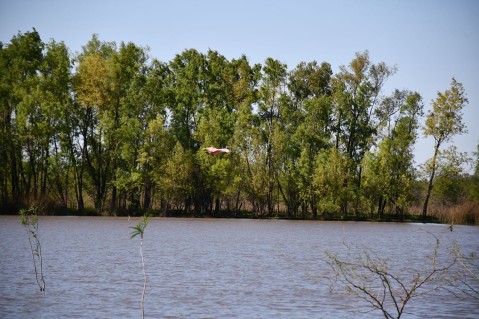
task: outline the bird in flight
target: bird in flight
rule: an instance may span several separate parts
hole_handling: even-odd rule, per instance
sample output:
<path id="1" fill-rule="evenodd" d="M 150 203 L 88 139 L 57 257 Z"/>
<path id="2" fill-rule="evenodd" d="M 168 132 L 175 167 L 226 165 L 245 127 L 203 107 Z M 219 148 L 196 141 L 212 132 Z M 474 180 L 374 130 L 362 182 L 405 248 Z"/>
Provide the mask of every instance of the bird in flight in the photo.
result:
<path id="1" fill-rule="evenodd" d="M 229 153 L 231 151 L 227 148 L 220 148 L 220 149 L 210 146 L 212 147 L 204 148 L 209 154 L 225 153 Z"/>

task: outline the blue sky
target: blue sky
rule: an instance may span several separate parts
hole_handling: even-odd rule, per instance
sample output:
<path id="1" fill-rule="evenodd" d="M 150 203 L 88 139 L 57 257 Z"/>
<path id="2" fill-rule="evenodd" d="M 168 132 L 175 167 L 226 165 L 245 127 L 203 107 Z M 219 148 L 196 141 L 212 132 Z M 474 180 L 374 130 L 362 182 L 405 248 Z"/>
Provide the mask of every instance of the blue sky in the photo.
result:
<path id="1" fill-rule="evenodd" d="M 202 52 L 212 49 L 231 59 L 246 55 L 251 63 L 263 63 L 268 56 L 279 60 L 292 69 L 301 61 L 325 61 L 331 64 L 335 73 L 340 66 L 349 64 L 356 52 L 369 51 L 371 60 L 397 66 L 398 71 L 387 83 L 383 93 L 387 95 L 397 88 L 420 92 L 423 97 L 426 111 L 439 92 L 449 88 L 452 77 L 463 84 L 469 101 L 464 111 L 464 120 L 468 128 L 468 133 L 454 138 L 453 144 L 461 151 L 473 154 L 479 141 L 479 1 L 471 0 L 309 0 L 235 0 L 180 0 L 176 1 L 146 0 L 127 1 L 119 0 L 0 0 L 0 41 L 7 43 L 19 32 L 31 31 L 34 26 L 45 43 L 52 39 L 65 42 L 72 52 L 79 52 L 95 32 L 102 41 L 129 42 L 150 48 L 150 56 L 166 62 L 185 49 L 194 48 Z M 433 154 L 433 138 L 421 138 L 415 147 L 416 163 L 422 163 Z"/>

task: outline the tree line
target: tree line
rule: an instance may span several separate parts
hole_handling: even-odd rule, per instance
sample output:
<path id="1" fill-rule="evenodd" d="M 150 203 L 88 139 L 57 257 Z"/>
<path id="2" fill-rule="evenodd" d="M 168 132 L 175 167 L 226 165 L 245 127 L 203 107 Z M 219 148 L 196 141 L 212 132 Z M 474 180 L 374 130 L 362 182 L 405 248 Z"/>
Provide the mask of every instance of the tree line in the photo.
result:
<path id="1" fill-rule="evenodd" d="M 462 84 L 452 79 L 450 89 L 438 95 L 430 112 L 425 116 L 421 94 L 407 90 L 395 90 L 389 95 L 382 94 L 385 83 L 398 70 L 382 62 L 373 64 L 367 51 L 356 53 L 352 61 L 334 74 L 329 62 L 300 62 L 292 71 L 279 60 L 267 58 L 263 64 L 251 64 L 245 55 L 231 61 L 213 49 L 203 54 L 194 49 L 184 50 L 167 63 L 148 56 L 148 49 L 129 43 L 104 42 L 95 34 L 79 53 L 72 54 L 63 42 L 43 42 L 37 30 L 14 35 L 8 44 L 0 43 L 0 210 L 9 212 L 34 205 L 49 211 L 70 209 L 83 212 L 93 208 L 97 214 L 123 214 L 149 210 L 186 212 L 200 216 L 231 216 L 246 211 L 257 217 L 282 215 L 293 218 L 382 216 L 389 212 L 402 218 L 420 194 L 423 201 L 423 217 L 427 215 L 430 194 L 444 167 L 470 185 L 477 185 L 478 172 L 473 176 L 464 174 L 460 167 L 468 158 L 453 148 L 446 150 L 440 148 L 455 135 L 465 132 L 461 110 L 467 102 Z M 413 163 L 413 147 L 421 131 L 420 120 L 426 118 L 424 133 L 435 138 L 434 157 L 419 171 Z M 210 155 L 203 149 L 210 146 L 229 147 L 231 153 Z"/>

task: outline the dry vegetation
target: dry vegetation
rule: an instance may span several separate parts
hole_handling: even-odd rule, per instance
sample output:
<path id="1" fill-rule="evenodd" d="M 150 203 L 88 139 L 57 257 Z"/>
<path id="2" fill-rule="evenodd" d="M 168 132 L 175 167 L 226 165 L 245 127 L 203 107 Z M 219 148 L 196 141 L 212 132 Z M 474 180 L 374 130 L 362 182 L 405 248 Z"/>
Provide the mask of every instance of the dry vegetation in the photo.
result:
<path id="1" fill-rule="evenodd" d="M 429 208 L 428 216 L 435 220 L 442 223 L 449 224 L 479 225 L 479 203 L 477 202 L 467 201 L 469 202 L 460 203 L 456 205 L 451 206 L 441 205 L 434 205 Z M 420 216 L 422 207 L 415 206 L 409 209 L 410 214 L 414 216 Z"/>

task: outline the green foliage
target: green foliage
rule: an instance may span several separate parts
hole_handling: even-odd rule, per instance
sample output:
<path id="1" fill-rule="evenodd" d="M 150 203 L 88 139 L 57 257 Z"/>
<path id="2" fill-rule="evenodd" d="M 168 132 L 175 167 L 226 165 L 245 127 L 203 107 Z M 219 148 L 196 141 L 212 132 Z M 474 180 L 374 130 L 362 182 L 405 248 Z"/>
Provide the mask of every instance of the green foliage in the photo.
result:
<path id="1" fill-rule="evenodd" d="M 35 233 L 38 226 L 38 216 L 36 212 L 36 208 L 31 208 L 29 209 L 21 209 L 19 213 L 20 218 L 20 222 L 23 226 L 28 227 L 32 227 L 32 228 Z"/>
<path id="2" fill-rule="evenodd" d="M 415 178 L 415 173 L 413 165 L 413 147 L 417 137 L 418 116 L 422 114 L 422 107 L 421 98 L 418 93 L 413 93 L 405 91 L 396 91 L 393 95 L 385 100 L 386 109 L 398 111 L 397 115 L 389 120 L 393 123 L 384 128 L 386 136 L 382 139 L 377 150 L 366 154 L 362 164 L 364 168 L 364 183 L 363 194 L 367 199 L 373 215 L 373 209 L 377 207 L 379 218 L 384 213 L 387 206 L 394 207 L 400 218 L 402 218 L 412 199 L 412 185 Z"/>
<path id="3" fill-rule="evenodd" d="M 468 189 L 470 185 L 464 177 L 464 168 L 468 166 L 472 161 L 466 153 L 458 152 L 456 146 L 450 146 L 449 148 L 440 152 L 437 161 L 435 179 L 435 186 L 433 190 L 434 199 L 435 201 L 447 206 L 456 205 L 464 201 L 468 196 Z M 431 168 L 431 161 L 426 163 L 426 173 L 430 172 Z"/>
<path id="4" fill-rule="evenodd" d="M 273 58 L 267 58 L 263 64 L 251 65 L 245 55 L 231 61 L 216 51 L 199 52 L 194 49 L 186 49 L 167 62 L 150 59 L 147 49 L 131 43 L 104 42 L 94 34 L 78 54 L 72 57 L 64 43 L 43 43 L 38 33 L 34 30 L 13 37 L 11 42 L 0 47 L 0 209 L 6 209 L 40 204 L 48 210 L 95 210 L 97 214 L 124 214 L 155 209 L 166 213 L 170 210 L 193 211 L 197 215 L 235 214 L 241 210 L 253 211 L 254 216 L 275 216 L 286 213 L 289 218 L 317 218 L 320 213 L 361 214 L 396 210 L 401 216 L 410 205 L 416 177 L 412 154 L 422 110 L 421 96 L 417 93 L 396 90 L 387 96 L 382 93 L 385 82 L 397 71 L 383 62 L 373 63 L 367 51 L 358 53 L 334 75 L 328 62 L 301 62 L 293 69 Z M 450 90 L 439 94 L 427 119 L 425 134 L 435 138 L 437 148 L 465 129 L 460 120 L 462 107 L 467 101 L 462 85 L 453 79 Z M 456 200 L 478 197 L 474 187 L 464 186 L 455 196 Z M 211 157 L 202 149 L 209 146 L 228 147 L 232 152 Z M 444 189 L 452 189 L 452 177 L 438 178 L 438 193 L 448 193 Z M 429 172 L 435 171 L 438 150 Z"/>
<path id="5" fill-rule="evenodd" d="M 141 219 L 136 226 L 128 227 L 134 230 L 131 233 L 131 239 L 135 238 L 136 236 L 140 236 L 141 240 L 143 240 L 145 230 L 149 222 L 149 217 L 150 216 L 144 215 Z"/>
<path id="6" fill-rule="evenodd" d="M 379 130 L 397 110 L 393 108 L 387 108 L 388 104 L 381 103 L 381 90 L 386 80 L 396 72 L 396 68 L 387 66 L 384 62 L 374 64 L 370 61 L 369 54 L 366 50 L 362 53 L 356 53 L 356 56 L 349 65 L 340 67 L 340 72 L 333 77 L 331 81 L 332 95 L 334 110 L 332 117 L 333 124 L 331 130 L 335 135 L 334 139 L 335 147 L 342 150 L 350 160 L 349 171 L 350 177 L 345 180 L 345 186 L 352 187 L 354 196 L 347 198 L 347 202 L 354 202 L 355 213 L 358 214 L 362 179 L 362 173 L 361 162 L 366 154 L 373 146 Z M 346 214 L 349 204 L 345 203 L 343 209 Z"/>
<path id="7" fill-rule="evenodd" d="M 433 189 L 437 167 L 437 163 L 441 145 L 445 142 L 449 142 L 454 135 L 466 133 L 467 131 L 462 119 L 462 110 L 468 102 L 463 85 L 452 78 L 451 83 L 451 87 L 443 93 L 438 92 L 436 100 L 432 101 L 432 108 L 426 119 L 426 125 L 424 129 L 424 135 L 433 137 L 435 141 L 434 148 L 434 154 L 430 161 L 425 165 L 429 173 L 429 183 L 423 207 L 423 217 L 427 216 L 429 198 Z"/>
<path id="8" fill-rule="evenodd" d="M 467 132 L 462 119 L 462 110 L 467 103 L 468 103 L 463 86 L 452 77 L 450 89 L 443 92 L 438 92 L 437 97 L 432 103 L 432 108 L 426 119 L 426 125 L 424 131 L 424 136 L 432 136 L 439 145 L 450 140 L 455 135 L 462 134 Z"/>
<path id="9" fill-rule="evenodd" d="M 477 151 L 473 153 L 476 157 L 476 159 L 474 167 L 474 176 L 478 177 L 479 179 L 479 143 L 476 148 Z"/>
<path id="10" fill-rule="evenodd" d="M 194 182 L 192 177 L 194 173 L 194 163 L 192 155 L 192 152 L 185 150 L 181 144 L 177 142 L 173 149 L 172 149 L 163 169 L 160 171 L 160 175 L 155 176 L 163 192 L 168 205 L 178 206 L 179 205 L 185 204 L 184 210 L 190 211 L 187 203 L 183 203 L 186 199 L 190 198 L 194 189 Z"/>
<path id="11" fill-rule="evenodd" d="M 321 151 L 317 156 L 313 182 L 319 197 L 319 201 L 318 205 L 321 211 L 325 213 L 340 213 L 343 215 L 346 209 L 347 201 L 352 195 L 353 187 L 348 182 L 352 177 L 350 173 L 350 169 L 351 161 L 343 154 L 336 149 L 332 148 L 327 150 Z"/>
<path id="12" fill-rule="evenodd" d="M 477 147 L 477 152 L 473 152 L 476 157 L 476 159 L 474 165 L 474 173 L 473 175 L 469 177 L 470 183 L 469 181 L 470 186 L 467 188 L 469 191 L 469 197 L 474 201 L 478 203 L 479 203 L 479 143 Z"/>

